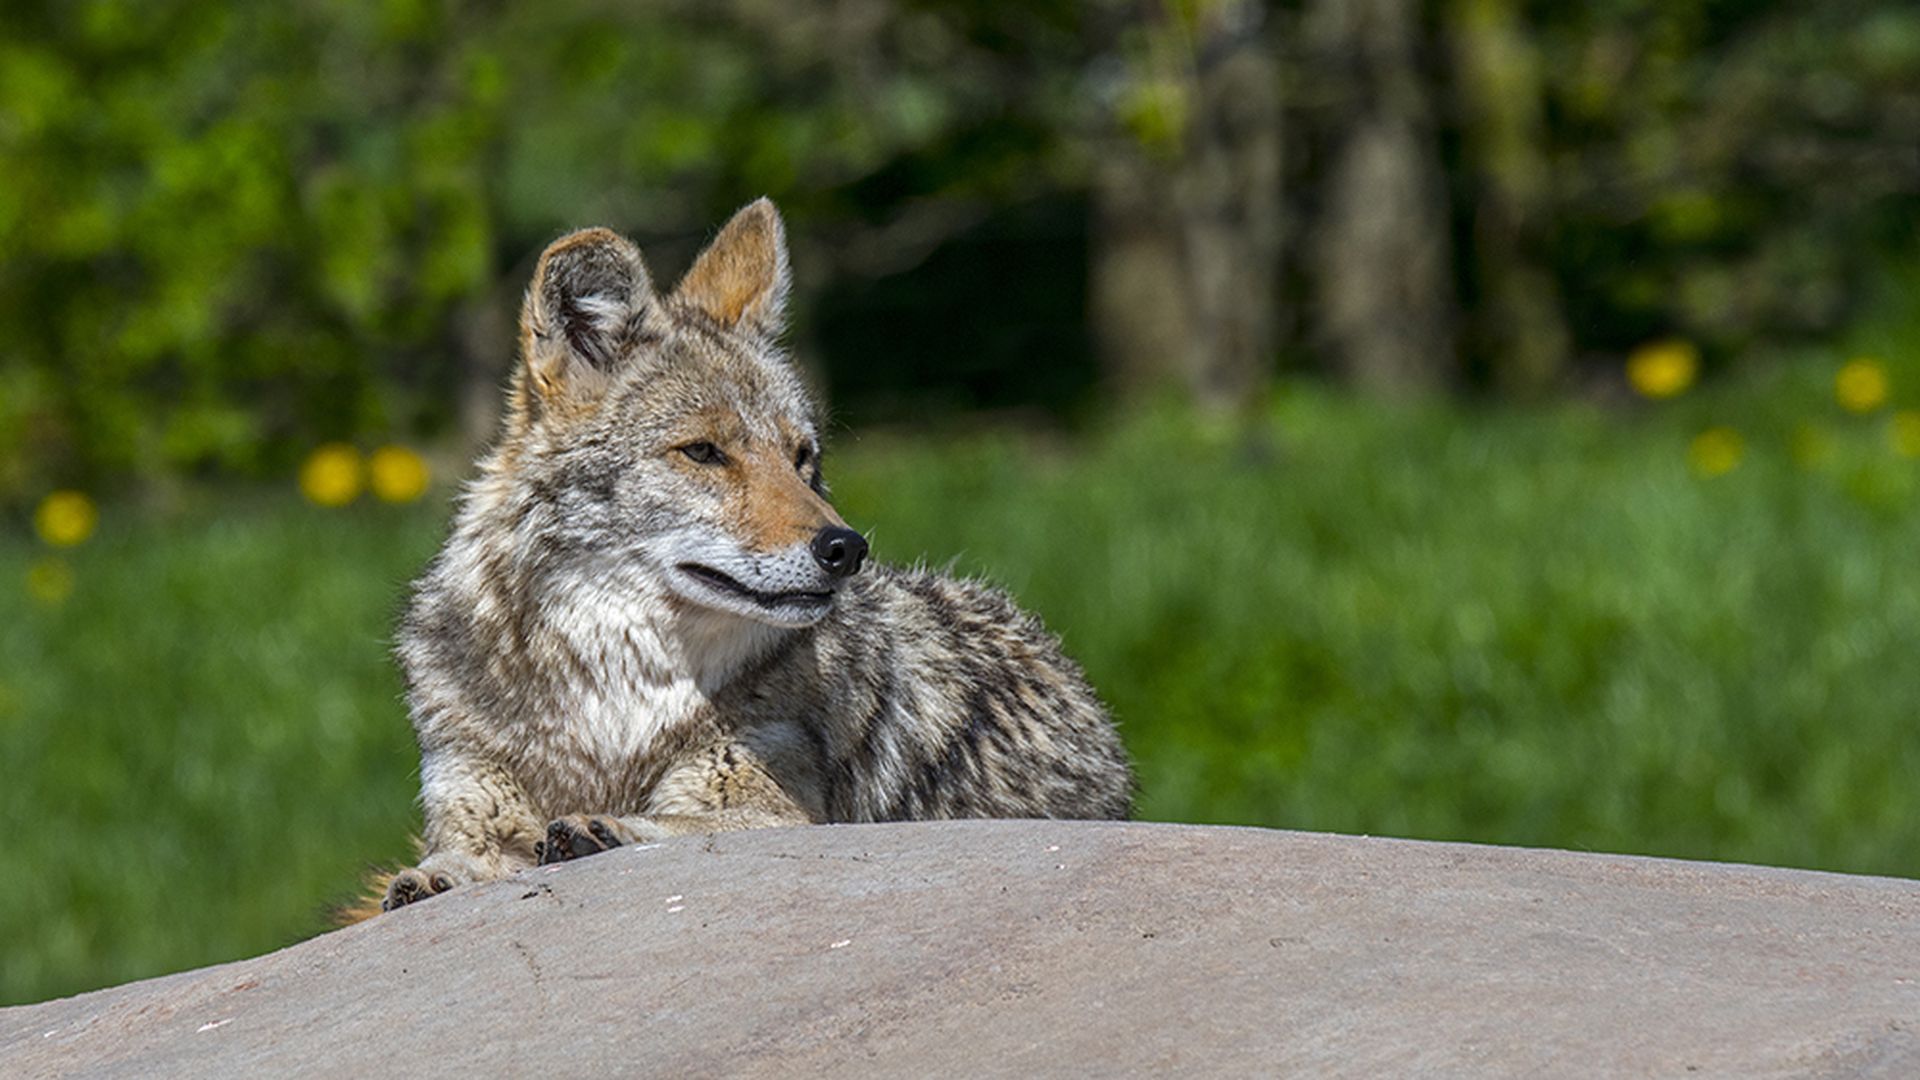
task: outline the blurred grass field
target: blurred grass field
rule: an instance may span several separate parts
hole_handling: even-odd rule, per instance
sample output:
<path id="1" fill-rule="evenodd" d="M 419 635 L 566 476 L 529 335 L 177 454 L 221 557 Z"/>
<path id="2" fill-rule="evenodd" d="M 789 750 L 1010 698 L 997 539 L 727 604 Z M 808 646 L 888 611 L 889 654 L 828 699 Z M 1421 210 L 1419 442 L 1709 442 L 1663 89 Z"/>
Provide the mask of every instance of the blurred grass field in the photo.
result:
<path id="1" fill-rule="evenodd" d="M 1058 630 L 1119 716 L 1143 780 L 1139 816 L 1693 857 L 1920 876 L 1920 463 L 1887 412 L 1853 417 L 1835 406 L 1824 374 L 1761 379 L 1649 410 L 1362 405 L 1305 384 L 1286 387 L 1254 432 L 1151 416 L 1076 439 L 1004 432 L 955 438 L 839 433 L 829 463 L 840 505 L 886 560 L 943 563 L 1002 583 Z M 72 591 L 25 587 L 49 556 L 23 532 L 0 537 L 0 796 L 10 840 L 0 851 L 0 1003 L 22 1002 L 269 950 L 315 932 L 369 864 L 404 858 L 415 822 L 415 756 L 386 642 L 406 584 L 440 542 L 448 487 L 416 505 L 317 509 L 287 491 L 231 491 L 162 515 L 108 505 L 96 538 L 66 556 Z M 1743 424 L 1701 444 L 1696 437 L 1732 414 Z"/>

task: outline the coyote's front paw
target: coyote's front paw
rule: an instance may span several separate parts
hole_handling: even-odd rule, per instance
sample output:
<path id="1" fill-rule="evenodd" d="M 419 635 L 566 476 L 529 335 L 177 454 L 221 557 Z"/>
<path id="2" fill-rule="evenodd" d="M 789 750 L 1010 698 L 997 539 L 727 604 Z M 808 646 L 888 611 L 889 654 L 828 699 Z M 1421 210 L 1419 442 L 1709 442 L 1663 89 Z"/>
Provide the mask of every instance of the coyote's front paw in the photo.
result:
<path id="1" fill-rule="evenodd" d="M 618 846 L 632 839 L 625 827 L 616 819 L 601 815 L 575 814 L 554 819 L 548 826 L 545 840 L 535 846 L 541 864 L 552 864 L 601 852 Z"/>
<path id="2" fill-rule="evenodd" d="M 381 904 L 382 911 L 389 911 L 446 891 L 453 887 L 454 880 L 446 873 L 424 871 L 418 868 L 409 868 L 396 873 L 389 883 L 386 894 Z"/>

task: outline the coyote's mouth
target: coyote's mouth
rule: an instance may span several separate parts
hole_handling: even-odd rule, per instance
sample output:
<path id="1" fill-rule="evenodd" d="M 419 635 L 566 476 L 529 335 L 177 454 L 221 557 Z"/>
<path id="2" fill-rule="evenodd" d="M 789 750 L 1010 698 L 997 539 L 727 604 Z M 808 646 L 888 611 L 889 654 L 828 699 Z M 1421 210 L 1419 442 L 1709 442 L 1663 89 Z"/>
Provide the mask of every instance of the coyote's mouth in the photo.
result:
<path id="1" fill-rule="evenodd" d="M 768 609 L 821 606 L 831 602 L 834 595 L 829 591 L 804 591 L 768 592 L 754 589 L 716 569 L 696 563 L 680 563 L 677 568 L 682 572 L 719 592 L 743 598 Z"/>

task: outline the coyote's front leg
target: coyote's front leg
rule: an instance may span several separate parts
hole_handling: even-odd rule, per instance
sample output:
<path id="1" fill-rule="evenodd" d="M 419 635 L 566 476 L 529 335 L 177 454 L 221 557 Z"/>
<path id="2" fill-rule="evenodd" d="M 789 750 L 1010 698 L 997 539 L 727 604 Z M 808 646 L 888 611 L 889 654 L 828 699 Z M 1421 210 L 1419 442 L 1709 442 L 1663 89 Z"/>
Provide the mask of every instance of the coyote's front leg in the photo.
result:
<path id="1" fill-rule="evenodd" d="M 668 772 L 656 786 L 644 812 L 638 815 L 570 814 L 551 820 L 538 847 L 540 863 L 556 863 L 592 854 L 625 844 L 652 842 L 676 836 L 814 823 L 825 819 L 813 768 L 802 759 L 788 760 L 783 740 L 763 738 L 729 741 L 709 747 Z M 770 766 L 777 762 L 781 781 Z"/>
<path id="2" fill-rule="evenodd" d="M 541 823 L 528 798 L 506 769 L 483 762 L 432 755 L 423 758 L 422 793 L 425 822 L 425 853 L 418 865 L 401 871 L 390 880 L 381 908 L 389 910 L 438 894 L 462 883 L 496 880 L 535 864 Z"/>

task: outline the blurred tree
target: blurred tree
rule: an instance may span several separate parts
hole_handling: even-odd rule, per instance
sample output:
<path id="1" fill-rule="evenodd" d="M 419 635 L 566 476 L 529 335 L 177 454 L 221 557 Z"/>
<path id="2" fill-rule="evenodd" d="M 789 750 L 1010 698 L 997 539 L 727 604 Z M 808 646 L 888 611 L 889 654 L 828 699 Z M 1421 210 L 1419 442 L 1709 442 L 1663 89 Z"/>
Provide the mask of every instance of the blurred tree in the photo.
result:
<path id="1" fill-rule="evenodd" d="M 1199 0 L 1185 5 L 1143 5 L 1144 15 L 1123 27 L 1117 55 L 1104 72 L 1112 125 L 1100 141 L 1092 174 L 1095 230 L 1090 302 L 1096 333 L 1116 384 L 1134 396 L 1172 391 L 1207 408 L 1244 407 L 1269 377 L 1278 347 L 1276 315 L 1283 206 L 1278 56 L 1263 32 L 1263 10 L 1247 0 Z"/>
<path id="2" fill-rule="evenodd" d="M 1451 0 L 1445 11 L 1459 100 L 1458 113 L 1469 168 L 1466 183 L 1472 257 L 1469 273 L 1477 287 L 1469 327 L 1477 351 L 1491 367 L 1494 385 L 1513 396 L 1537 396 L 1557 386 L 1569 361 L 1570 342 L 1558 290 L 1544 247 L 1555 218 L 1544 118 L 1543 57 L 1525 25 L 1520 0 Z"/>
<path id="3" fill-rule="evenodd" d="M 489 418 L 528 261 L 555 234 L 604 221 L 642 240 L 659 275 L 671 275 L 725 213 L 759 193 L 778 199 L 803 269 L 796 302 L 802 355 L 832 308 L 834 340 L 865 342 L 827 372 L 841 395 L 879 389 L 958 407 L 1038 401 L 1061 409 L 1083 384 L 1082 339 L 1097 341 L 1117 388 L 1170 392 L 1213 407 L 1251 400 L 1283 351 L 1375 389 L 1444 384 L 1460 372 L 1507 394 L 1552 390 L 1572 364 L 1676 335 L 1700 345 L 1711 370 L 1756 342 L 1833 332 L 1894 252 L 1913 252 L 1920 217 L 1920 9 L 1907 0 L 663 0 L 645 5 L 463 0 L 208 6 L 191 0 L 12 0 L 0 8 L 0 499 L 17 504 L 57 485 L 184 473 L 283 474 L 314 444 L 435 430 Z M 912 380 L 873 380 L 870 351 L 952 344 L 906 365 Z M 911 336 L 841 331 L 891 316 L 873 305 L 916 303 Z M 1011 241 L 1010 229 L 1056 246 L 1052 257 Z M 1074 378 L 1027 378 L 1045 360 Z"/>
<path id="4" fill-rule="evenodd" d="M 1551 61 L 1543 67 L 1549 159 L 1556 180 L 1548 255 L 1583 348 L 1619 352 L 1653 336 L 1676 332 L 1709 345 L 1711 355 L 1729 358 L 1753 345 L 1826 333 L 1854 314 L 1893 254 L 1911 259 L 1920 229 L 1920 6 L 1888 0 L 1839 0 L 1815 5 L 1697 0 L 1613 0 L 1605 5 L 1557 5 L 1539 8 L 1529 29 Z"/>
<path id="5" fill-rule="evenodd" d="M 273 437 L 297 432 L 307 440 L 401 423 L 417 403 L 396 392 L 429 372 L 414 358 L 443 332 L 446 311 L 486 280 L 492 253 L 488 157 L 501 94 L 498 72 L 468 51 L 447 8 L 424 4 L 345 9 L 311 3 L 230 8 L 186 3 L 102 3 L 11 3 L 0 14 L 0 166 L 8 191 L 0 206 L 0 352 L 5 404 L 0 433 L 0 491 L 46 481 L 49 470 L 71 480 L 124 471 L 151 479 L 180 468 L 259 469 L 292 454 Z"/>
<path id="6" fill-rule="evenodd" d="M 619 6 L 401 0 L 341 9 L 316 2 L 225 8 L 193 2 L 18 2 L 0 11 L 0 239 L 10 256 L 0 270 L 0 497 L 121 474 L 152 480 L 178 470 L 279 471 L 320 440 L 443 426 L 462 397 L 469 427 L 483 429 L 512 346 L 511 312 L 532 255 L 559 230 L 598 220 L 638 234 L 669 274 L 712 222 L 757 193 L 779 197 L 819 278 L 912 264 L 993 209 L 1063 187 L 1046 163 L 1064 89 L 1078 69 L 1042 48 L 1029 63 L 1008 42 L 1074 37 L 1069 5 L 987 6 L 848 0 L 802 8 L 759 0 Z"/>
<path id="7" fill-rule="evenodd" d="M 1423 28 L 1418 0 L 1315 0 L 1302 19 L 1301 36 L 1307 43 L 1296 80 L 1310 89 L 1306 104 L 1328 164 L 1315 196 L 1318 202 L 1308 255 L 1315 337 L 1328 363 L 1358 385 L 1378 394 L 1436 389 L 1452 381 L 1457 363 L 1448 192 L 1440 169 L 1437 122 L 1429 100 L 1431 81 L 1420 64 Z"/>

